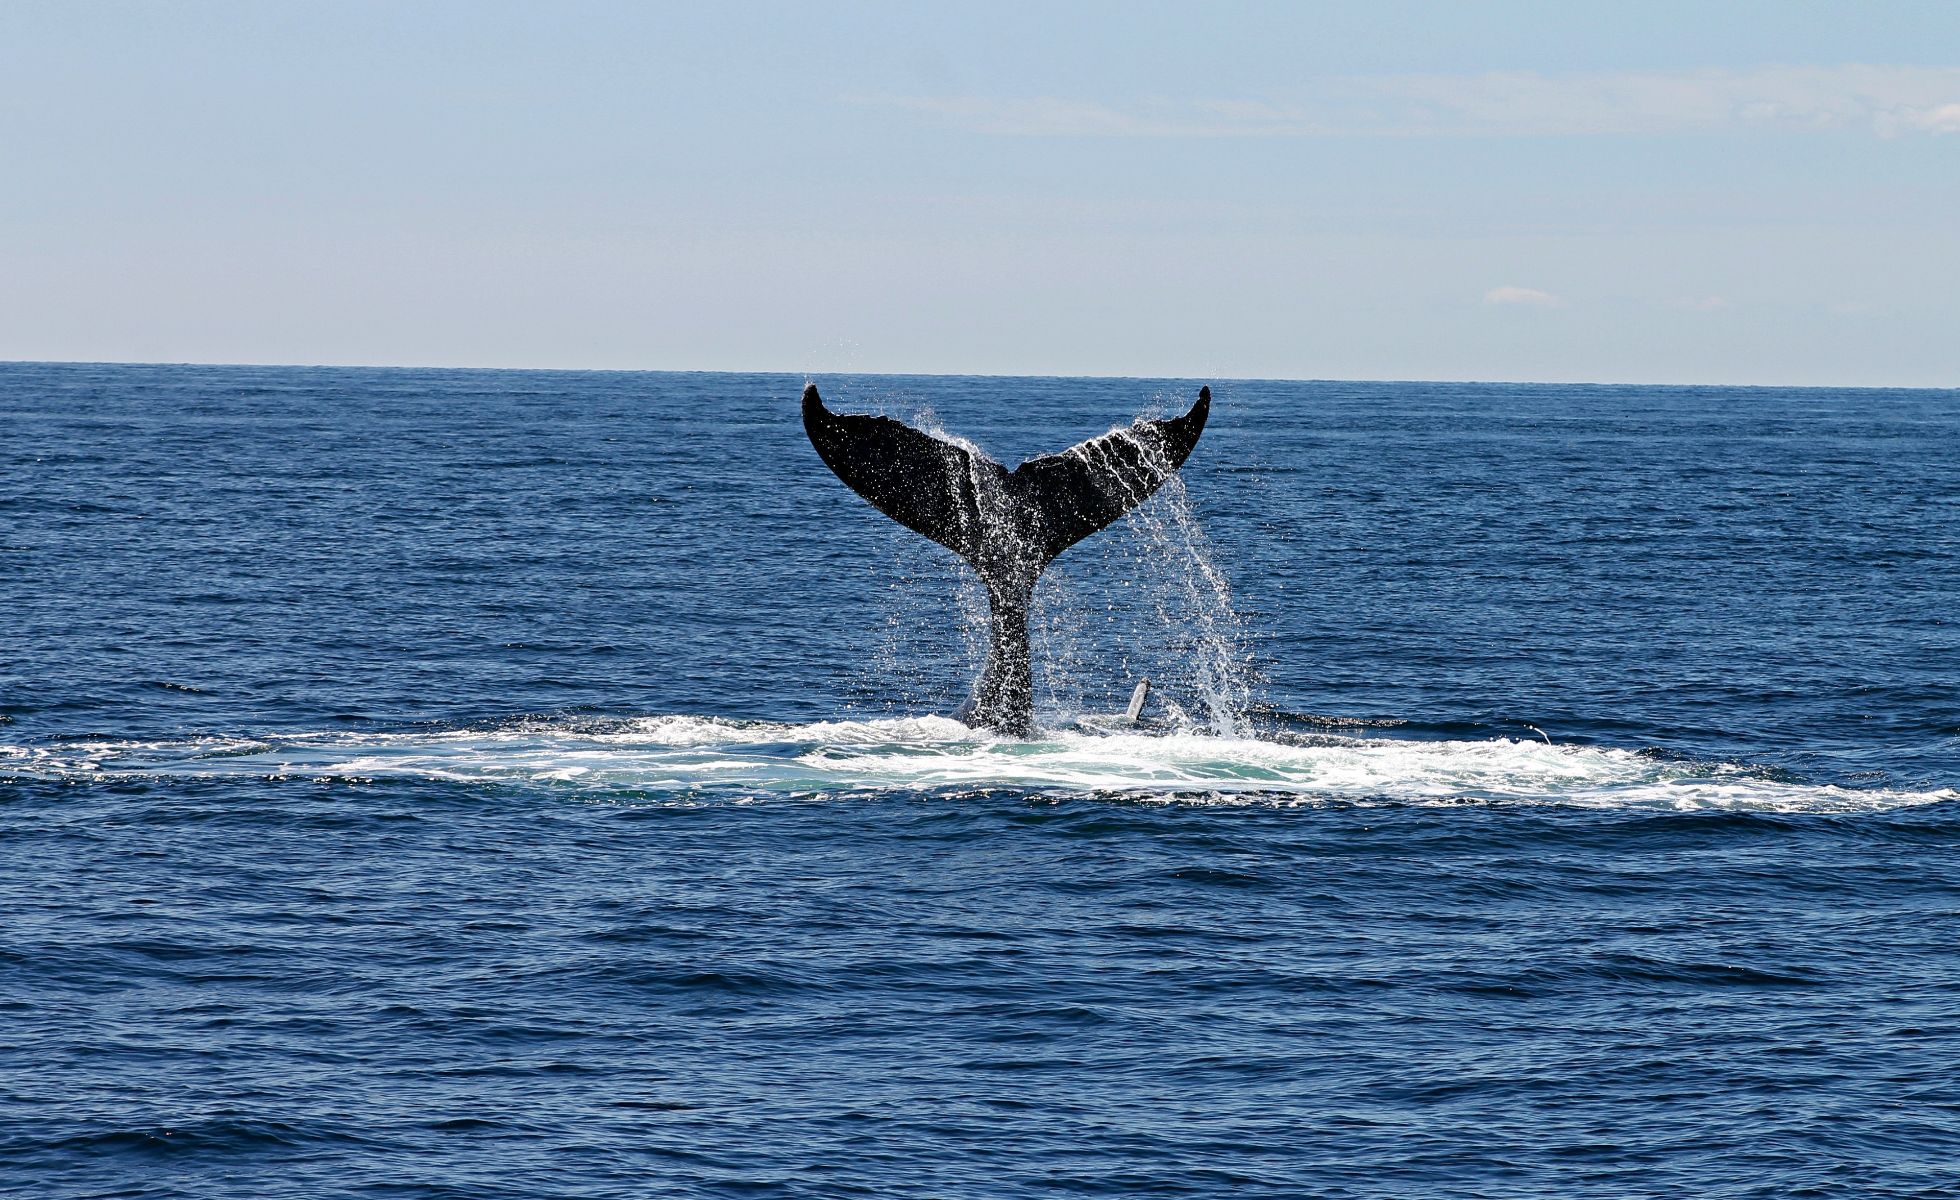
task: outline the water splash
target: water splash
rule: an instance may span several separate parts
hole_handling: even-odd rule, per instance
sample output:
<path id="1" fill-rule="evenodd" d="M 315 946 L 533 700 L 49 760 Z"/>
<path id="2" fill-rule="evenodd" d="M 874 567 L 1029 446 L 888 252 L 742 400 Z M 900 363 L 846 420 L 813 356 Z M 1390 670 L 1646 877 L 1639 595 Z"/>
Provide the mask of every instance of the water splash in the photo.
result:
<path id="1" fill-rule="evenodd" d="M 1086 644 L 1087 614 L 1099 609 L 1106 615 L 1114 661 L 1126 669 L 1121 692 L 1138 677 L 1152 677 L 1157 698 L 1177 730 L 1231 737 L 1248 736 L 1253 677 L 1246 629 L 1232 603 L 1231 588 L 1197 520 L 1181 472 L 1168 470 L 1161 486 L 1093 544 L 1087 556 L 1076 550 L 1076 565 L 1090 560 L 1087 570 L 1051 569 L 1043 628 L 1056 643 L 1041 647 L 1057 673 L 1086 672 L 1101 658 Z M 1159 448 L 1124 429 L 1110 431 L 1153 457 Z M 1085 690 L 1081 677 L 1058 681 L 1057 692 L 1072 687 L 1069 699 L 1078 703 Z M 1090 442 L 1070 452 L 1093 455 Z"/>
<path id="2" fill-rule="evenodd" d="M 1663 759 L 1625 750 L 1510 739 L 1432 741 L 1323 736 L 1260 740 L 1209 735 L 1069 732 L 1013 743 L 940 716 L 790 724 L 674 715 L 623 719 L 523 720 L 486 728 L 363 734 L 317 733 L 165 740 L 97 739 L 0 746 L 0 780 L 78 781 L 145 777 L 456 782 L 554 791 L 613 802 L 675 802 L 902 793 L 956 797 L 988 792 L 1225 804 L 1543 805 L 1672 811 L 1861 812 L 1960 800 L 1960 790 L 1863 789 L 1799 782 L 1733 763 Z"/>
<path id="3" fill-rule="evenodd" d="M 1054 562 L 1025 602 L 1037 722 L 1053 726 L 1084 710 L 1118 711 L 1139 677 L 1154 681 L 1154 711 L 1179 730 L 1233 737 L 1249 732 L 1250 674 L 1246 631 L 1231 603 L 1231 587 L 1215 560 L 1161 436 L 1133 424 L 1115 427 L 1063 450 L 1108 486 L 1131 489 L 1121 520 Z M 896 554 L 900 578 L 886 611 L 884 643 L 858 682 L 859 699 L 898 708 L 950 710 L 956 674 L 977 682 L 989 670 L 994 617 L 983 577 L 914 539 L 901 539 Z M 999 548 L 998 576 L 1015 579 L 1017 556 L 1033 574 L 1052 552 L 1020 546 L 1029 536 L 1025 511 L 1006 489 L 996 460 L 923 409 L 906 423 L 964 452 L 965 472 L 943 475 L 943 485 L 954 490 L 946 509 L 981 527 L 962 529 L 956 544 Z M 956 639 L 940 631 L 950 611 L 956 619 Z"/>
<path id="4" fill-rule="evenodd" d="M 1162 485 L 1111 527 L 1065 553 L 1048 569 L 1034 594 L 1029 615 L 1038 721 L 1052 727 L 1085 710 L 1116 711 L 1140 677 L 1153 680 L 1154 708 L 1178 731 L 1245 737 L 1253 682 L 1246 631 L 1232 604 L 1231 588 L 1197 520 L 1181 475 L 1167 467 Z M 977 573 L 916 538 L 895 539 L 899 581 L 887 594 L 884 640 L 860 686 L 865 696 L 901 697 L 903 705 L 938 707 L 947 704 L 949 674 L 976 681 L 987 661 L 990 604 Z M 948 430 L 928 407 L 911 415 L 910 425 L 967 451 L 977 463 L 989 459 L 982 447 Z M 976 472 L 966 481 L 979 501 L 980 520 L 1001 517 L 997 482 Z M 1108 432 L 1147 458 L 1157 458 L 1162 448 L 1119 425 Z M 1067 450 L 1101 467 L 1094 438 Z M 957 621 L 956 637 L 948 638 L 944 629 L 949 609 Z"/>
<path id="5" fill-rule="evenodd" d="M 887 639 L 874 664 L 881 679 L 899 681 L 899 693 L 914 707 L 956 706 L 970 697 L 986 663 L 990 642 L 990 608 L 986 589 L 977 571 L 941 547 L 908 532 L 895 538 L 901 580 L 887 609 Z M 975 466 L 990 458 L 975 442 L 947 430 L 929 405 L 918 410 L 907 422 L 921 431 L 966 451 Z M 977 494 L 986 492 L 988 482 L 976 476 L 968 481 Z"/>

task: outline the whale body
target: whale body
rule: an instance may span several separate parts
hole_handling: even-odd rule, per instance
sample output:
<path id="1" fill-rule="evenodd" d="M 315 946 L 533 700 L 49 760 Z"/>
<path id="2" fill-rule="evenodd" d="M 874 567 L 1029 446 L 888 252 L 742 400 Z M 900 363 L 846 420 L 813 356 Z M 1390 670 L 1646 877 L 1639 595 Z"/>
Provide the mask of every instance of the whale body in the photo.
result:
<path id="1" fill-rule="evenodd" d="M 1032 593 L 1043 570 L 1066 549 L 1109 525 L 1152 495 L 1188 458 L 1206 424 L 1211 397 L 1205 386 L 1190 411 L 1176 418 L 1138 421 L 1055 454 L 1031 459 L 1010 471 L 982 453 L 883 416 L 831 412 L 812 384 L 802 392 L 802 416 L 806 432 L 821 458 L 841 480 L 886 516 L 958 554 L 978 572 L 989 598 L 991 639 L 986 668 L 960 718 L 1017 739 L 1032 735 L 1032 673 L 1027 624 Z"/>

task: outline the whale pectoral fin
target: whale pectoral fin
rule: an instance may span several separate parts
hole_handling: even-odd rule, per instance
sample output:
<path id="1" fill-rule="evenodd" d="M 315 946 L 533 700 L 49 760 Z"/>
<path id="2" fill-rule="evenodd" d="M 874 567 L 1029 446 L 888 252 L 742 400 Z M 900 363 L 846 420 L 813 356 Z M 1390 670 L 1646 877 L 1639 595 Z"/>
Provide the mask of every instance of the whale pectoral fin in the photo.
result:
<path id="1" fill-rule="evenodd" d="M 973 473 L 977 469 L 1005 473 L 997 463 L 890 418 L 865 414 L 835 414 L 825 407 L 814 384 L 802 393 L 802 414 L 806 432 L 822 459 L 842 481 L 889 518 L 971 560 L 979 553 L 980 526 Z"/>
<path id="2" fill-rule="evenodd" d="M 1177 418 L 1143 421 L 1081 443 L 1065 451 L 1024 462 L 1009 478 L 1010 487 L 1039 513 L 1042 550 L 1048 560 L 1123 516 L 1153 494 L 1187 459 L 1203 431 L 1211 405 L 1209 387 L 1203 387 L 1191 411 Z"/>

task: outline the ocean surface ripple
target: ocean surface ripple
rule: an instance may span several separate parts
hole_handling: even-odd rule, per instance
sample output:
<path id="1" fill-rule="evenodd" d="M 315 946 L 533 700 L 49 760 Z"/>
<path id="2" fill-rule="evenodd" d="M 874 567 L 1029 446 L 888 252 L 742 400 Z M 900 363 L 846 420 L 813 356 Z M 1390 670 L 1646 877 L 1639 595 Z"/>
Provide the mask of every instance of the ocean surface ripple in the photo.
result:
<path id="1" fill-rule="evenodd" d="M 1008 742 L 948 719 L 974 672 L 976 594 L 947 555 L 877 516 L 824 472 L 793 418 L 800 377 L 0 364 L 0 1194 L 43 1197 L 1242 1196 L 1935 1196 L 1960 1190 L 1960 505 L 1960 392 L 1213 382 L 1219 406 L 1181 486 L 1058 562 L 1036 617 L 1041 732 Z M 1012 464 L 1182 400 L 1184 382 L 871 376 L 820 381 L 836 406 L 930 416 Z M 1111 719 L 1141 676 L 1159 689 L 1141 728 Z"/>

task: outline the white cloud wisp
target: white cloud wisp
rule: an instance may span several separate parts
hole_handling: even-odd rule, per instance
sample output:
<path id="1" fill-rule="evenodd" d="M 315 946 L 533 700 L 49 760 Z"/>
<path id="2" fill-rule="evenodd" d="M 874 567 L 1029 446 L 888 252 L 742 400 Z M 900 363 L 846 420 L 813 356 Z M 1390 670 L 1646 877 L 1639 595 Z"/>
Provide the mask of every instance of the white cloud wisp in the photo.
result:
<path id="1" fill-rule="evenodd" d="M 1563 308 L 1566 302 L 1561 297 L 1539 289 L 1517 286 L 1498 286 L 1487 291 L 1483 298 L 1483 304 L 1497 306 L 1514 306 L 1536 308 Z"/>
<path id="2" fill-rule="evenodd" d="M 1863 131 L 1884 137 L 1960 133 L 1960 68 L 1848 64 L 1837 66 L 1770 66 L 1744 70 L 1610 72 L 1555 75 L 1527 71 L 1334 78 L 1290 99 L 1151 100 L 1127 105 L 1049 98 L 883 97 L 870 100 L 942 118 L 977 132 L 1010 136 L 1125 137 L 1529 136 L 1632 135 L 1746 130 Z"/>

